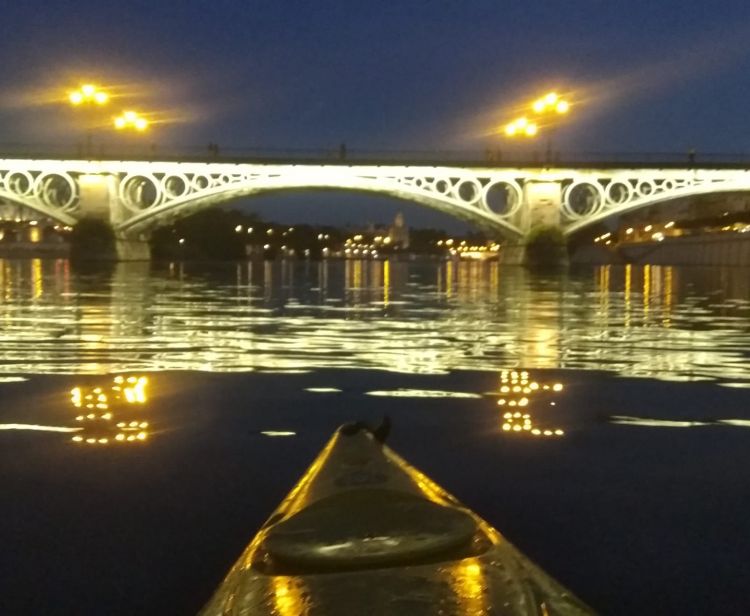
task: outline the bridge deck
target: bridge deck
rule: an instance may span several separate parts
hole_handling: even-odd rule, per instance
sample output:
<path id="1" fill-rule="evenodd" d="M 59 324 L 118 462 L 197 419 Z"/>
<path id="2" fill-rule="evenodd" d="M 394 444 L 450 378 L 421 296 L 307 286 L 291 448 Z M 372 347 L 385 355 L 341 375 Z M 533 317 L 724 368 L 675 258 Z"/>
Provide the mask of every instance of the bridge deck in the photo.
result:
<path id="1" fill-rule="evenodd" d="M 195 163 L 325 165 L 356 166 L 438 166 L 443 167 L 505 169 L 512 168 L 545 169 L 553 168 L 562 169 L 737 169 L 750 170 L 750 154 L 700 154 L 691 160 L 686 153 L 555 153 L 551 161 L 542 155 L 490 157 L 474 152 L 382 151 L 351 150 L 342 159 L 338 150 L 306 149 L 259 149 L 225 148 L 218 154 L 211 154 L 203 148 L 157 148 L 147 151 L 142 148 L 119 150 L 93 148 L 94 152 L 88 155 L 67 147 L 55 147 L 8 145 L 0 145 L 0 159 L 100 161 L 176 162 Z"/>

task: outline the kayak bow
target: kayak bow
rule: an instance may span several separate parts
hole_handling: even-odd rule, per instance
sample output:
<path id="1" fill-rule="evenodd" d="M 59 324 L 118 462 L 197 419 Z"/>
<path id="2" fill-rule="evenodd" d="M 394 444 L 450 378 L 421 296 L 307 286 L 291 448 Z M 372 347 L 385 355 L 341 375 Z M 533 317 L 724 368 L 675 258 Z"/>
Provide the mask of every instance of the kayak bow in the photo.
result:
<path id="1" fill-rule="evenodd" d="M 280 616 L 393 614 L 406 615 L 458 614 L 567 615 L 593 614 L 592 610 L 526 558 L 495 529 L 377 439 L 359 423 L 341 427 L 239 558 L 201 614 L 205 616 L 272 614 Z"/>

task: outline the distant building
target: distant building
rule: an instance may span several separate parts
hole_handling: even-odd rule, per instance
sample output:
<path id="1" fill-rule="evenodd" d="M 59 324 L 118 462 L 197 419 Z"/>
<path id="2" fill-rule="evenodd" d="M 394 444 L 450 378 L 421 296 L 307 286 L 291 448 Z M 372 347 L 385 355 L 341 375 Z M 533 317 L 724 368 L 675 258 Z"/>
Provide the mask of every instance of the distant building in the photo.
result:
<path id="1" fill-rule="evenodd" d="M 403 213 L 399 212 L 396 216 L 393 223 L 389 229 L 389 235 L 392 245 L 401 247 L 403 249 L 407 249 L 409 246 L 409 229 L 406 225 Z"/>

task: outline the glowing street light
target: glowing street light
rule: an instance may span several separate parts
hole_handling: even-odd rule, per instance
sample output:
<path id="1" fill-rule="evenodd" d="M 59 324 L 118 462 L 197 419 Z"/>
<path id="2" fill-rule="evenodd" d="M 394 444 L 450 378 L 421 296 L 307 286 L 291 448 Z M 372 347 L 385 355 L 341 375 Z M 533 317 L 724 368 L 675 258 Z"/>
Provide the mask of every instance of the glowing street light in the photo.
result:
<path id="1" fill-rule="evenodd" d="M 536 100 L 532 104 L 532 109 L 536 114 L 555 113 L 562 115 L 567 113 L 570 109 L 570 103 L 566 100 L 562 98 L 555 92 L 549 92 L 544 96 Z"/>
<path id="2" fill-rule="evenodd" d="M 551 115 L 566 115 L 570 110 L 570 103 L 555 92 L 551 91 L 534 101 L 531 105 L 533 112 L 538 116 L 543 117 L 547 117 Z M 547 145 L 547 152 L 546 157 L 548 162 L 552 160 L 552 133 L 555 127 L 553 122 L 548 134 Z"/>
<path id="3" fill-rule="evenodd" d="M 507 124 L 504 128 L 505 136 L 512 137 L 518 136 L 527 137 L 532 137 L 536 135 L 538 131 L 538 126 L 535 122 L 530 122 L 526 117 L 521 117 Z"/>
<path id="4" fill-rule="evenodd" d="M 148 120 L 135 111 L 127 111 L 115 118 L 114 125 L 117 130 L 123 130 L 128 128 L 132 128 L 139 132 L 143 132 L 148 128 L 149 124 Z"/>
<path id="5" fill-rule="evenodd" d="M 109 103 L 111 97 L 106 91 L 91 83 L 82 84 L 78 89 L 68 93 L 68 102 L 74 107 L 80 108 L 84 107 L 91 108 L 101 107 Z M 88 155 L 92 154 L 93 132 L 93 126 L 89 126 L 86 133 L 84 145 L 82 147 L 84 153 Z"/>
<path id="6" fill-rule="evenodd" d="M 84 84 L 78 89 L 69 93 L 68 98 L 69 102 L 74 106 L 79 106 L 85 103 L 92 103 L 100 106 L 108 103 L 110 99 L 109 94 L 105 91 L 92 84 Z"/>

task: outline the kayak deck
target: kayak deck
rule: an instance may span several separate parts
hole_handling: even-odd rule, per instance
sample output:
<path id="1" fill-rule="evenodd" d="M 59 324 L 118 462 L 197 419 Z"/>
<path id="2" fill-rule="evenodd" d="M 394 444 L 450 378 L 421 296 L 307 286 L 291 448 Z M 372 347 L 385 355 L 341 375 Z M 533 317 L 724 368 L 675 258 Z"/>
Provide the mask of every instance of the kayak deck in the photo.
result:
<path id="1" fill-rule="evenodd" d="M 479 614 L 579 615 L 594 612 L 527 559 L 486 522 L 364 430 L 340 429 L 254 538 L 201 613 L 205 616 L 265 614 L 290 615 Z"/>
<path id="2" fill-rule="evenodd" d="M 316 502 L 269 529 L 263 544 L 271 561 L 276 562 L 276 571 L 312 572 L 395 566 L 470 554 L 473 539 L 479 530 L 474 518 L 459 509 L 445 507 L 411 494 L 387 489 L 360 489 L 326 497 Z"/>

